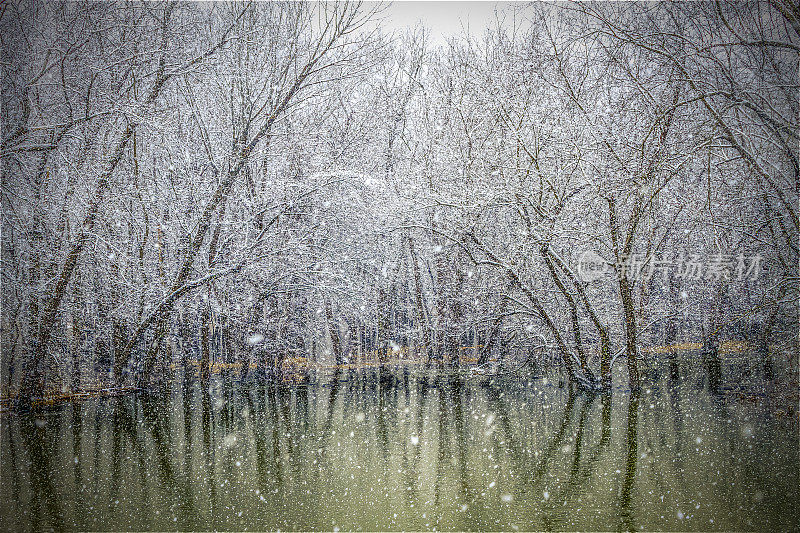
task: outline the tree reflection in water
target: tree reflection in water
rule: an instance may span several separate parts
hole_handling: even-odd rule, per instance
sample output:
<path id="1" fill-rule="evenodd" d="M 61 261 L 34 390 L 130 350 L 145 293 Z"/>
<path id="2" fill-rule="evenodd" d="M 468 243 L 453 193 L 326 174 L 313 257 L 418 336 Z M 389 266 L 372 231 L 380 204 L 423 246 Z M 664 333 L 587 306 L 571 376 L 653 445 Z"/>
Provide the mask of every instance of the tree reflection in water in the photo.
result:
<path id="1" fill-rule="evenodd" d="M 631 393 L 628 399 L 628 407 L 626 441 L 627 449 L 624 478 L 622 486 L 620 501 L 620 514 L 624 529 L 631 531 L 635 530 L 633 512 L 631 506 L 631 499 L 636 476 L 636 472 L 638 448 L 638 430 L 639 396 L 637 393 Z"/>
<path id="2" fill-rule="evenodd" d="M 594 396 L 519 376 L 477 381 L 454 372 L 402 369 L 340 370 L 304 386 L 272 383 L 262 386 L 211 380 L 209 387 L 195 381 L 161 393 L 78 403 L 40 415 L 2 418 L 2 510 L 0 524 L 4 530 L 149 529 L 483 529 L 696 529 L 789 528 L 795 511 L 797 468 L 791 422 L 772 417 L 757 404 L 728 401 L 704 387 L 702 380 L 684 380 L 700 386 L 682 386 L 668 368 L 660 382 L 634 396 L 624 392 Z"/>

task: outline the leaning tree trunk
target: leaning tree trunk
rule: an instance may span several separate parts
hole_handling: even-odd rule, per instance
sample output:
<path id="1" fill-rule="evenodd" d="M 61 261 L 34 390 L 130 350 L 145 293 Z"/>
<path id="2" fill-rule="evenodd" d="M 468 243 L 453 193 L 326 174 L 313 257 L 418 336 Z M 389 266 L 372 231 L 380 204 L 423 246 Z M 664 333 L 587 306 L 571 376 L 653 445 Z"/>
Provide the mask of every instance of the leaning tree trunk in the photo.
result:
<path id="1" fill-rule="evenodd" d="M 44 308 L 37 336 L 30 357 L 24 365 L 17 405 L 20 409 L 28 409 L 34 396 L 43 394 L 42 380 L 52 332 L 55 326 L 59 308 L 69 283 L 78 265 L 78 261 L 83 249 L 92 237 L 96 221 L 113 173 L 126 152 L 127 145 L 140 122 L 145 110 L 153 104 L 170 76 L 165 73 L 166 62 L 167 26 L 171 7 L 165 14 L 162 30 L 161 54 L 153 85 L 139 112 L 127 118 L 127 125 L 115 145 L 104 171 L 100 174 L 90 198 L 88 211 L 78 229 L 78 235 L 69 248 L 64 264 L 56 278 L 53 290 Z"/>
<path id="2" fill-rule="evenodd" d="M 497 256 L 479 242 L 476 236 L 470 235 L 471 239 L 494 264 L 501 266 L 512 285 L 517 287 L 523 292 L 534 308 L 536 316 L 540 317 L 554 338 L 559 354 L 568 374 L 569 379 L 581 388 L 594 391 L 598 389 L 598 384 L 581 372 L 580 368 L 576 366 L 571 354 L 556 324 L 550 316 L 542 303 L 530 287 L 525 285 L 514 270 L 499 260 Z"/>
<path id="3" fill-rule="evenodd" d="M 571 323 L 576 351 L 577 351 L 579 363 L 582 370 L 589 378 L 590 380 L 595 381 L 595 377 L 588 365 L 587 358 L 583 345 L 578 314 L 578 307 L 572 295 L 567 289 L 557 271 L 548 251 L 548 246 L 545 244 L 540 247 L 540 253 L 555 284 L 567 302 L 570 311 Z"/>
<path id="4" fill-rule="evenodd" d="M 555 263 L 572 283 L 589 317 L 594 325 L 599 337 L 601 350 L 600 357 L 600 365 L 601 387 L 607 390 L 611 388 L 611 358 L 610 339 L 607 326 L 600 321 L 598 314 L 588 298 L 584 283 L 578 279 L 566 263 L 558 255 L 549 250 L 551 258 Z"/>

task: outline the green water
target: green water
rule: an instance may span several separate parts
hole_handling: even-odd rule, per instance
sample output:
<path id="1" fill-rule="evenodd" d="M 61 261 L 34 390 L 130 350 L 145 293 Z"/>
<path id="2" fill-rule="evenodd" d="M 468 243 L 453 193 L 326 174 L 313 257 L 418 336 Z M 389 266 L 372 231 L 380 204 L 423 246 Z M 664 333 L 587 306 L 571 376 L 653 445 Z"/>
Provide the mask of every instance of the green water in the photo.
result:
<path id="1" fill-rule="evenodd" d="M 307 530 L 552 530 L 796 530 L 798 522 L 798 441 L 796 417 L 773 416 L 765 401 L 743 401 L 710 393 L 702 378 L 656 379 L 637 398 L 620 389 L 607 396 L 585 396 L 541 378 L 503 378 L 491 383 L 456 374 L 440 375 L 401 371 L 380 377 L 372 370 L 316 379 L 309 386 L 246 386 L 215 381 L 206 393 L 198 385 L 161 394 L 89 401 L 30 416 L 2 416 L 0 522 L 2 530 L 206 530 L 210 529 Z"/>

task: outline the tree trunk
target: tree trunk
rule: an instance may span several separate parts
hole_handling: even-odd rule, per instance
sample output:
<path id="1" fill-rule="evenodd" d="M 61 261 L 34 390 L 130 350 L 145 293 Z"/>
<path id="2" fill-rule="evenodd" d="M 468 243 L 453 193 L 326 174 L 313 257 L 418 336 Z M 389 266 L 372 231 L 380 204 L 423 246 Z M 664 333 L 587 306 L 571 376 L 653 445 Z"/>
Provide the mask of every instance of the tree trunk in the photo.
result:
<path id="1" fill-rule="evenodd" d="M 417 316 L 417 321 L 421 334 L 422 345 L 425 353 L 426 359 L 431 360 L 431 347 L 428 332 L 424 301 L 424 297 L 422 291 L 421 274 L 414 249 L 413 238 L 406 237 L 409 249 L 410 257 L 410 261 L 414 282 L 414 291 L 415 305 Z"/>
<path id="2" fill-rule="evenodd" d="M 203 305 L 200 318 L 200 338 L 201 342 L 200 375 L 201 380 L 204 385 L 207 385 L 210 377 L 210 350 L 209 341 L 210 319 L 210 294 L 208 299 Z"/>
<path id="3" fill-rule="evenodd" d="M 629 386 L 632 391 L 638 391 L 640 388 L 640 379 L 637 361 L 637 328 L 634 304 L 630 285 L 626 274 L 622 273 L 619 278 L 619 286 L 624 314 L 626 343 L 627 365 L 629 377 Z"/>
<path id="4" fill-rule="evenodd" d="M 50 340 L 55 325 L 59 307 L 74 272 L 83 249 L 92 237 L 96 220 L 112 175 L 125 153 L 127 145 L 140 122 L 145 110 L 154 103 L 169 76 L 165 74 L 166 60 L 167 30 L 168 22 L 172 8 L 168 7 L 165 12 L 161 38 L 161 53 L 154 83 L 147 97 L 142 104 L 138 113 L 128 117 L 127 125 L 115 145 L 105 169 L 99 176 L 90 199 L 88 211 L 79 228 L 77 237 L 70 247 L 63 266 L 56 279 L 52 293 L 46 304 L 39 327 L 38 338 L 33 347 L 31 355 L 24 366 L 18 399 L 18 407 L 24 409 L 30 407 L 30 398 L 43 393 L 42 379 Z"/>
<path id="5" fill-rule="evenodd" d="M 389 341 L 389 320 L 388 316 L 389 310 L 387 290 L 382 286 L 378 287 L 377 308 L 377 340 L 378 360 L 380 364 L 384 364 L 388 355 Z"/>
<path id="6" fill-rule="evenodd" d="M 334 318 L 330 302 L 327 298 L 325 301 L 325 314 L 333 352 L 335 363 L 338 366 L 344 364 L 344 360 L 340 340 L 338 323 Z"/>

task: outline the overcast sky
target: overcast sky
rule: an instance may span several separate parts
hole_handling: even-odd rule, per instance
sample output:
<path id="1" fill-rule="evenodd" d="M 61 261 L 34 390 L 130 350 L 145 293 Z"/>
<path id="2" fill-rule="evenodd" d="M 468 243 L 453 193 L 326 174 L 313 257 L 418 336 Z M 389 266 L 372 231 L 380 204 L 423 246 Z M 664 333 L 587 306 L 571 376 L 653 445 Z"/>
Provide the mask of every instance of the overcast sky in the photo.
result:
<path id="1" fill-rule="evenodd" d="M 473 36 L 480 36 L 495 18 L 495 9 L 501 10 L 504 6 L 508 7 L 508 2 L 478 1 L 400 1 L 389 4 L 381 14 L 383 21 L 382 26 L 387 33 L 397 30 L 401 31 L 412 28 L 420 21 L 431 30 L 431 44 L 436 45 L 446 44 L 448 38 L 467 32 Z"/>

